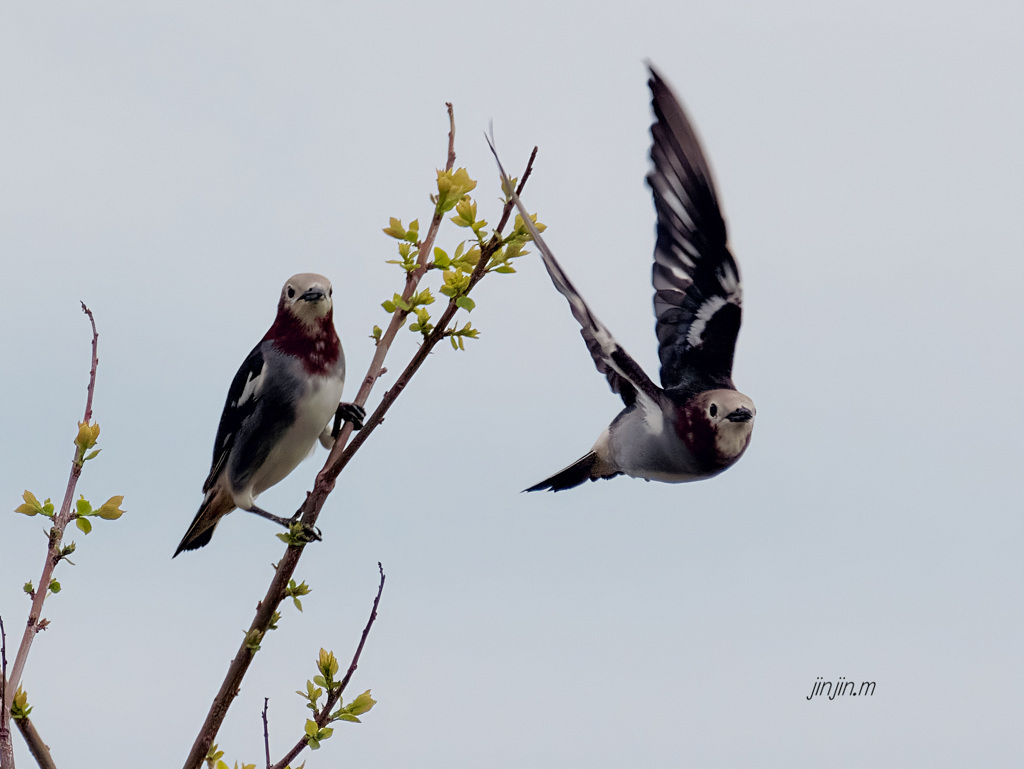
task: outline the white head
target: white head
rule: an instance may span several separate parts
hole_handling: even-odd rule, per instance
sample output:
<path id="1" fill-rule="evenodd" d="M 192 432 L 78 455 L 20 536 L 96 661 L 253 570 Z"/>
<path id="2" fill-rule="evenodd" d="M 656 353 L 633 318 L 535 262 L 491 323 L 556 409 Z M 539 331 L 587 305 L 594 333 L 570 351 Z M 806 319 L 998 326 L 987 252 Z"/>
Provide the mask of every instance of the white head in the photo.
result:
<path id="1" fill-rule="evenodd" d="M 306 326 L 313 326 L 331 314 L 333 306 L 332 295 L 332 285 L 326 277 L 312 273 L 302 273 L 291 276 L 282 289 L 278 310 L 279 314 L 286 311 Z"/>
<path id="2" fill-rule="evenodd" d="M 756 410 L 751 399 L 737 390 L 719 389 L 702 392 L 694 398 L 691 406 L 694 411 L 700 410 L 700 420 L 710 427 L 716 460 L 724 466 L 731 464 L 743 453 L 749 443 L 752 432 Z"/>

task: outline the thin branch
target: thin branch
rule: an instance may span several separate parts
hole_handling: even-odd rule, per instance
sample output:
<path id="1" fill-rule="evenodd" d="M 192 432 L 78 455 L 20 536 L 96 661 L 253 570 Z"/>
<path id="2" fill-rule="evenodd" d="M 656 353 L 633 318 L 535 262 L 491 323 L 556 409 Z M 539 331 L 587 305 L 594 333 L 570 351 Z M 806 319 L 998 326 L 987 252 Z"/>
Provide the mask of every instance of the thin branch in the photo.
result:
<path id="1" fill-rule="evenodd" d="M 9 711 L 21 678 L 33 640 L 37 633 L 46 627 L 46 620 L 40 620 L 43 604 L 48 593 L 53 571 L 60 559 L 62 537 L 65 529 L 72 519 L 72 504 L 78 480 L 81 475 L 83 464 L 79 462 L 76 446 L 76 459 L 73 463 L 61 508 L 55 518 L 49 534 L 49 545 L 41 576 L 34 593 L 28 621 L 11 673 L 5 688 L 4 708 Z M 83 310 L 90 320 L 92 328 L 92 360 L 85 412 L 83 421 L 90 422 L 92 415 L 92 405 L 98 362 L 98 335 L 92 312 L 82 303 Z"/>
<path id="2" fill-rule="evenodd" d="M 269 740 L 268 713 L 269 698 L 265 697 L 262 715 L 266 763 L 267 769 L 271 769 L 270 745 Z"/>
<path id="3" fill-rule="evenodd" d="M 0 715 L 0 766 L 4 769 L 14 769 L 13 743 L 10 728 L 10 710 L 4 706 L 7 680 L 6 633 L 1 615 L 0 617 L 0 707 L 2 711 Z"/>
<path id="4" fill-rule="evenodd" d="M 386 392 L 377 408 L 364 422 L 363 427 L 335 464 L 330 465 L 320 474 L 328 478 L 332 488 L 334 480 L 373 431 L 383 420 L 387 412 L 433 349 L 446 335 L 448 325 L 458 310 L 455 299 L 452 299 L 438 320 L 434 329 L 419 349 L 393 386 Z M 484 275 L 490 258 L 501 245 L 500 233 L 514 207 L 514 202 L 510 199 L 505 205 L 499 225 L 491 239 L 481 250 L 481 256 L 471 275 L 467 295 Z M 518 196 L 530 174 L 538 150 L 534 147 L 517 191 Z M 312 493 L 316 495 L 319 488 L 319 482 Z"/>
<path id="5" fill-rule="evenodd" d="M 98 334 L 93 313 L 82 301 L 81 303 L 82 309 L 89 319 L 93 333 L 92 344 L 92 358 L 89 383 L 87 390 L 87 399 L 84 420 L 82 421 L 90 422 L 92 418 L 92 408 L 98 363 Z"/>
<path id="6" fill-rule="evenodd" d="M 11 744 L 10 715 L 14 697 L 18 689 L 31 647 L 36 634 L 47 627 L 47 621 L 41 618 L 43 605 L 48 594 L 54 569 L 61 559 L 61 547 L 64 531 L 73 518 L 71 509 L 77 484 L 85 461 L 79 461 L 78 445 L 60 511 L 54 518 L 49 534 L 47 553 L 37 588 L 31 595 L 32 601 L 28 620 L 9 678 L 7 672 L 5 632 L 3 640 L 3 678 L 0 687 L 0 768 L 14 769 L 13 748 Z M 81 306 L 89 320 L 92 332 L 92 345 L 91 364 L 83 422 L 88 423 L 92 421 L 92 409 L 98 364 L 98 333 L 93 312 L 82 301 Z M 38 764 L 45 769 L 53 766 L 52 758 L 31 722 L 27 718 L 16 721 Z"/>
<path id="7" fill-rule="evenodd" d="M 304 545 L 290 545 L 282 557 L 266 593 L 234 658 L 184 764 L 184 769 L 198 769 L 214 740 L 255 654 L 253 639 L 262 640 L 280 603 L 284 600 L 286 587 L 293 576 Z M 393 387 L 386 392 L 381 403 L 365 423 L 352 443 L 347 445 L 354 429 L 350 423 L 345 424 L 300 511 L 302 523 L 311 528 L 315 525 L 326 499 L 333 490 L 338 475 L 354 454 L 381 422 L 385 414 L 436 344 L 445 338 L 448 324 L 458 308 L 452 299 L 434 329 L 428 336 Z M 387 329 L 378 341 L 374 356 L 353 402 L 363 407 L 382 371 L 385 357 L 409 313 L 398 309 L 393 314 Z M 408 273 L 402 298 L 407 303 L 427 270 L 427 264 L 443 215 L 436 206 L 426 238 L 418 244 L 417 268 Z M 481 257 L 471 276 L 470 289 L 484 276 L 490 256 L 502 245 L 500 235 L 496 234 L 481 250 Z M 450 126 L 446 171 L 455 165 L 453 108 L 447 104 Z M 506 222 L 514 203 L 508 201 L 503 212 L 502 223 Z M 524 183 L 531 170 L 529 165 L 523 177 Z"/>
<path id="8" fill-rule="evenodd" d="M 45 744 L 29 718 L 16 719 L 15 722 L 27 744 L 30 752 L 40 769 L 57 769 L 49 750 L 49 747 Z"/>
<path id="9" fill-rule="evenodd" d="M 446 171 L 452 171 L 456 157 L 454 148 L 455 136 L 455 123 L 452 103 L 446 101 L 446 107 L 450 123 L 448 151 L 446 166 Z"/>
<path id="10" fill-rule="evenodd" d="M 385 581 L 385 575 L 383 571 L 382 564 L 378 561 L 378 567 L 380 578 L 377 592 L 367 624 L 364 628 L 358 645 L 349 667 L 337 689 L 330 693 L 324 705 L 314 718 L 319 727 L 325 727 L 330 721 L 330 711 L 339 701 L 357 668 L 359 659 L 371 628 L 377 617 L 377 612 Z M 308 736 L 304 735 L 292 749 L 277 763 L 270 767 L 268 757 L 268 769 L 284 769 L 295 759 L 308 744 Z"/>
<path id="11" fill-rule="evenodd" d="M 2 616 L 0 616 L 0 703 L 5 702 L 5 693 L 7 682 L 7 668 L 6 645 L 6 634 Z"/>

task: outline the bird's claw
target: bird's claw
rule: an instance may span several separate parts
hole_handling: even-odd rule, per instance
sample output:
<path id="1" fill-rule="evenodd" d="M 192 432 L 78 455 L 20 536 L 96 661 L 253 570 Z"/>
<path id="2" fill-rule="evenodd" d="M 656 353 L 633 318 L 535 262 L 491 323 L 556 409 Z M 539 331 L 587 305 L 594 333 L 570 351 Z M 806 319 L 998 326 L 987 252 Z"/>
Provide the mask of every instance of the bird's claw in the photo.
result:
<path id="1" fill-rule="evenodd" d="M 354 430 L 358 430 L 362 428 L 366 414 L 365 409 L 360 405 L 353 403 L 340 403 L 336 412 L 334 423 L 331 434 L 336 440 L 340 433 L 342 423 L 345 422 L 352 424 Z"/>
<path id="2" fill-rule="evenodd" d="M 289 531 L 276 535 L 290 546 L 302 547 L 314 541 L 322 541 L 322 536 L 318 527 L 293 519 L 288 526 Z"/>
<path id="3" fill-rule="evenodd" d="M 297 522 L 299 523 L 295 526 L 296 536 L 302 540 L 305 545 L 314 541 L 322 541 L 322 535 L 320 529 L 313 525 Z"/>

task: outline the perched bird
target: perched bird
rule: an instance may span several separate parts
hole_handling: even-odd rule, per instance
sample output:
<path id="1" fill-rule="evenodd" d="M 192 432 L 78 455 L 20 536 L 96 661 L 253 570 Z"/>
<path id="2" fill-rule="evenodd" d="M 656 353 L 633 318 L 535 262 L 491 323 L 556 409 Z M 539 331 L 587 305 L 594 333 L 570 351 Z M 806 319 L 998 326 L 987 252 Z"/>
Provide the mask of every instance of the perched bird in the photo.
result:
<path id="1" fill-rule="evenodd" d="M 331 448 L 344 418 L 359 428 L 365 413 L 361 406 L 340 403 L 345 377 L 344 354 L 333 323 L 332 285 L 326 277 L 308 272 L 292 276 L 283 287 L 274 323 L 241 365 L 230 386 L 217 433 L 210 472 L 203 486 L 204 500 L 174 555 L 207 545 L 219 520 L 236 508 L 249 511 L 288 526 L 289 520 L 271 514 L 256 506 L 255 499 L 261 493 L 284 479 L 312 450 L 318 438 L 326 448 Z"/>
<path id="2" fill-rule="evenodd" d="M 584 302 L 540 236 L 513 190 L 514 199 L 533 237 L 555 287 L 566 297 L 596 366 L 626 405 L 600 436 L 590 452 L 566 468 L 529 489 L 559 491 L 577 486 L 585 481 L 621 475 L 673 483 L 711 478 L 734 464 L 748 447 L 756 411 L 751 399 L 736 390 L 731 377 L 734 350 L 741 319 L 741 285 L 738 267 L 728 248 L 725 224 L 719 209 L 709 166 L 682 107 L 658 73 L 651 67 L 649 83 L 655 120 L 651 128 L 653 169 L 647 176 L 657 212 L 657 234 L 653 268 L 654 308 L 661 366 L 659 388 L 622 348 Z"/>

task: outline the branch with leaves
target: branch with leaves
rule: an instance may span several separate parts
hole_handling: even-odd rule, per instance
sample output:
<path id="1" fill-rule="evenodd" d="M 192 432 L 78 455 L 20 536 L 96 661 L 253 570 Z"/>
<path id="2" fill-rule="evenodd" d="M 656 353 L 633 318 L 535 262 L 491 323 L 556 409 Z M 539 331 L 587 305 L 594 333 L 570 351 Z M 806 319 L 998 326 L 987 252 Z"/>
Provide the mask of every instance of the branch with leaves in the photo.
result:
<path id="1" fill-rule="evenodd" d="M 100 434 L 99 424 L 92 421 L 92 408 L 98 363 L 98 334 L 93 314 L 83 302 L 82 309 L 89 319 L 92 331 L 92 356 L 85 412 L 74 441 L 75 452 L 63 500 L 59 512 L 48 497 L 42 504 L 33 493 L 27 490 L 23 493 L 23 503 L 14 511 L 30 516 L 40 515 L 52 522 L 47 535 L 47 551 L 37 589 L 30 580 L 23 589 L 32 601 L 28 620 L 9 676 L 6 661 L 6 633 L 3 640 L 3 667 L 0 689 L 3 707 L 0 711 L 0 769 L 14 769 L 13 747 L 11 743 L 10 720 L 14 719 L 40 766 L 44 768 L 54 766 L 49 751 L 28 717 L 31 709 L 21 682 L 32 644 L 37 634 L 50 624 L 41 614 L 47 596 L 60 592 L 61 586 L 53 575 L 60 561 L 71 563 L 68 557 L 77 549 L 74 541 L 64 546 L 63 541 L 66 528 L 73 521 L 85 535 L 92 531 L 92 517 L 110 520 L 118 519 L 124 512 L 120 507 L 124 497 L 114 496 L 96 509 L 82 496 L 74 501 L 77 484 L 86 462 L 95 458 L 101 450 L 95 448 Z"/>
<path id="2" fill-rule="evenodd" d="M 465 340 L 478 338 L 479 332 L 468 321 L 460 327 L 452 322 L 458 311 L 470 312 L 476 307 L 470 291 L 489 273 L 514 273 L 511 261 L 521 255 L 530 235 L 519 216 L 510 235 L 502 234 L 515 205 L 506 197 L 498 225 L 486 236 L 487 222 L 477 218 L 477 204 L 469 195 L 477 186 L 464 169 L 455 169 L 455 126 L 452 105 L 447 105 L 450 127 L 445 168 L 437 172 L 436 194 L 431 196 L 433 211 L 425 235 L 421 236 L 418 218 L 405 227 L 399 218 L 392 218 L 384 233 L 398 241 L 398 259 L 388 261 L 399 266 L 404 275 L 404 288 L 381 305 L 391 316 L 386 329 L 373 326 L 374 355 L 354 401 L 364 407 L 373 388 L 384 371 L 384 362 L 398 333 L 412 315 L 411 331 L 421 336 L 419 348 L 350 444 L 352 424 L 345 424 L 299 513 L 301 517 L 282 538 L 288 545 L 263 600 L 258 605 L 257 610 L 183 767 L 197 769 L 209 758 L 214 739 L 264 637 L 280 618 L 278 607 L 287 596 L 297 600 L 294 572 L 308 539 L 306 532 L 312 531 L 341 471 L 383 420 L 385 415 L 436 345 L 447 338 L 456 350 L 465 349 Z M 341 694 L 325 684 L 335 673 L 327 673 L 321 659 L 318 664 L 324 684 L 310 683 L 313 688 L 327 688 L 329 705 L 316 706 L 317 698 L 311 700 L 315 716 L 301 740 L 304 745 L 318 744 L 329 735 L 327 724 L 334 719 L 332 696 Z M 434 246 L 444 217 L 454 212 L 449 221 L 468 232 L 469 237 L 448 251 Z M 429 288 L 420 289 L 421 280 L 432 271 L 442 279 L 438 292 L 449 299 L 443 311 L 435 319 L 428 308 L 437 300 Z M 536 148 L 518 185 L 520 193 L 532 167 Z M 347 707 L 363 708 L 368 701 L 358 698 Z M 290 757 L 274 766 L 282 769 Z"/>

